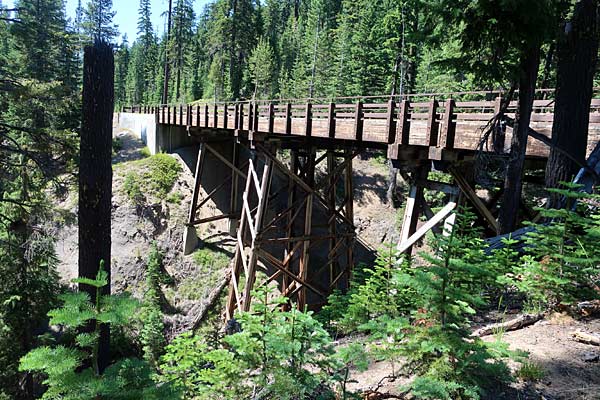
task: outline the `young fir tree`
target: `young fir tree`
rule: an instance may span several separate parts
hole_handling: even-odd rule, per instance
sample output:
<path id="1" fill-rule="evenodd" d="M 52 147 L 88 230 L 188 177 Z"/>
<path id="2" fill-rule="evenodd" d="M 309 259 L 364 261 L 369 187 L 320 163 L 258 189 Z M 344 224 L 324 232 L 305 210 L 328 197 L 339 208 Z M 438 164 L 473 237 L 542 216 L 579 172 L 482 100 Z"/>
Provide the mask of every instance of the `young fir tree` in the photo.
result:
<path id="1" fill-rule="evenodd" d="M 252 52 L 249 59 L 249 68 L 250 78 L 254 87 L 254 92 L 253 97 L 259 99 L 267 99 L 272 97 L 272 86 L 275 68 L 274 67 L 274 55 L 273 50 L 268 41 L 261 37 L 256 47 Z"/>
<path id="2" fill-rule="evenodd" d="M 127 102 L 127 80 L 130 61 L 130 51 L 126 33 L 122 38 L 122 42 L 118 47 L 115 53 L 115 81 L 114 85 L 115 91 L 114 95 L 115 103 L 115 109 L 119 110 L 121 106 Z M 138 104 L 134 102 L 133 104 Z"/>
<path id="3" fill-rule="evenodd" d="M 563 305 L 572 305 L 578 301 L 593 299 L 599 297 L 595 288 L 599 283 L 598 278 L 600 270 L 600 218 L 593 204 L 598 198 L 578 190 L 580 186 L 564 183 L 564 189 L 549 189 L 555 196 L 564 198 L 565 208 L 558 209 L 539 209 L 542 215 L 549 223 L 531 225 L 532 230 L 525 239 L 527 254 L 501 282 L 515 285 L 527 298 L 528 307 L 535 311 L 544 311 Z"/>
<path id="4" fill-rule="evenodd" d="M 405 338 L 403 351 L 407 361 L 406 368 L 418 376 L 407 389 L 419 398 L 430 399 L 476 399 L 487 390 L 510 379 L 508 368 L 497 356 L 509 354 L 500 342 L 493 352 L 479 338 L 470 338 L 470 317 L 484 302 L 482 296 L 482 283 L 493 279 L 491 271 L 487 269 L 483 243 L 477 230 L 472 227 L 473 216 L 466 212 L 457 217 L 457 222 L 451 231 L 436 237 L 431 246 L 438 251 L 433 255 L 423 254 L 427 264 L 414 270 L 412 275 L 404 274 L 398 277 L 399 281 L 414 289 L 417 308 L 412 317 L 412 322 L 403 332 Z"/>
<path id="5" fill-rule="evenodd" d="M 143 345 L 144 359 L 149 362 L 152 366 L 157 367 L 160 356 L 163 354 L 166 343 L 164 335 L 164 329 L 163 316 L 161 308 L 161 291 L 160 287 L 161 281 L 162 256 L 155 242 L 152 246 L 147 262 L 146 279 L 146 289 L 142 306 L 141 317 L 143 324 L 140 334 L 140 339 Z"/>
<path id="6" fill-rule="evenodd" d="M 158 399 L 175 398 L 168 385 L 157 386 L 151 379 L 152 370 L 146 363 L 135 359 L 125 359 L 117 361 L 100 374 L 98 363 L 98 344 L 101 324 L 110 324 L 116 327 L 131 324 L 138 308 L 138 301 L 123 295 L 104 296 L 101 289 L 108 284 L 106 271 L 101 266 L 96 279 L 82 278 L 72 280 L 75 283 L 88 285 L 96 289 L 96 302 L 92 303 L 88 294 L 84 292 L 67 293 L 61 296 L 63 306 L 48 313 L 50 324 L 63 326 L 71 332 L 76 333 L 78 329 L 90 325 L 94 327 L 92 333 L 77 333 L 74 345 L 43 346 L 33 350 L 21 359 L 20 370 L 42 373 L 45 377 L 44 383 L 47 389 L 42 398 L 47 399 L 61 398 L 66 399 L 96 399 L 100 398 L 123 399 Z"/>

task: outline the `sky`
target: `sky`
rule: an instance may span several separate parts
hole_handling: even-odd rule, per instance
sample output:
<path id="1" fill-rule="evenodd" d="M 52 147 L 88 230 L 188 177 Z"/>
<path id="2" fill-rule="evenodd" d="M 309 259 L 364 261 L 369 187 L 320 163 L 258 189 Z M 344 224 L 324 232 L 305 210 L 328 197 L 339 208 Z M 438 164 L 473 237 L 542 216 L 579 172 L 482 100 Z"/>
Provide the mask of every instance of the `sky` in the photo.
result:
<path id="1" fill-rule="evenodd" d="M 137 25 L 139 0 L 113 0 L 113 9 L 116 13 L 114 22 L 116 23 L 121 34 L 126 33 L 130 44 L 137 36 Z M 168 10 L 168 0 L 151 0 L 153 26 L 158 33 L 162 34 L 166 25 L 166 18 L 160 15 Z M 72 19 L 74 19 L 77 6 L 78 0 L 66 0 L 66 5 L 67 15 Z M 211 0 L 193 0 L 194 6 L 197 15 L 201 12 L 204 7 Z M 12 7 L 13 0 L 5 0 L 1 2 Z M 86 0 L 81 0 L 85 8 Z"/>

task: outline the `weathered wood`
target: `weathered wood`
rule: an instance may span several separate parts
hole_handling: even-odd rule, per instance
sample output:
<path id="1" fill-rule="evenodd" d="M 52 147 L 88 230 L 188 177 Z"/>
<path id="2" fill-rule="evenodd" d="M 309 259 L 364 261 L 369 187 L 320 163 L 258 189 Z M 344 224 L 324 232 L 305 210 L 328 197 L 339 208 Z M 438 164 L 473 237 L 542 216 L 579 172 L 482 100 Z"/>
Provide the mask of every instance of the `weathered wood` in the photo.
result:
<path id="1" fill-rule="evenodd" d="M 355 140 L 360 141 L 362 141 L 363 137 L 363 127 L 364 123 L 363 118 L 363 104 L 360 100 L 356 103 L 355 112 L 355 117 L 354 115 L 355 123 L 354 136 Z"/>
<path id="2" fill-rule="evenodd" d="M 448 99 L 445 104 L 445 111 L 443 121 L 444 131 L 440 138 L 439 147 L 447 149 L 453 149 L 454 145 L 456 129 L 456 124 L 453 119 L 455 103 L 454 99 Z"/>
<path id="3" fill-rule="evenodd" d="M 430 101 L 429 106 L 427 117 L 427 130 L 426 134 L 427 140 L 427 144 L 431 147 L 437 147 L 439 139 L 439 124 L 437 120 L 437 112 L 439 105 L 437 100 L 434 99 Z"/>
<path id="4" fill-rule="evenodd" d="M 310 137 L 312 134 L 312 103 L 308 102 L 305 107 L 305 136 Z"/>
<path id="5" fill-rule="evenodd" d="M 398 116 L 397 133 L 395 143 L 398 144 L 408 145 L 410 140 L 410 127 L 409 114 L 410 104 L 408 100 L 403 100 L 400 104 L 399 114 Z"/>
<path id="6" fill-rule="evenodd" d="M 274 121 L 275 117 L 274 112 L 274 107 L 273 103 L 269 103 L 268 108 L 268 131 L 269 133 L 273 133 L 274 131 Z"/>
<path id="7" fill-rule="evenodd" d="M 596 346 L 600 346 L 600 333 L 588 333 L 581 331 L 576 331 L 571 334 L 572 339 L 576 341 L 582 343 Z"/>
<path id="8" fill-rule="evenodd" d="M 205 148 L 206 144 L 201 142 L 198 152 L 198 156 L 196 166 L 194 187 L 188 217 L 188 225 L 191 227 L 196 219 L 197 204 L 201 185 L 201 180 L 204 168 L 204 163 L 206 152 Z"/>
<path id="9" fill-rule="evenodd" d="M 331 138 L 335 138 L 336 123 L 335 118 L 335 111 L 336 105 L 332 101 L 329 105 L 328 110 L 328 137 Z"/>
<path id="10" fill-rule="evenodd" d="M 423 225 L 412 235 L 401 242 L 398 247 L 398 251 L 402 253 L 406 252 L 419 240 L 429 231 L 435 226 L 440 223 L 453 212 L 457 205 L 454 201 L 447 204 L 447 205 L 428 221 Z"/>
<path id="11" fill-rule="evenodd" d="M 489 325 L 478 329 L 473 332 L 472 336 L 476 337 L 480 337 L 498 333 L 499 332 L 504 332 L 517 330 L 531 325 L 543 319 L 544 315 L 542 314 L 525 314 L 509 321 Z"/>
<path id="12" fill-rule="evenodd" d="M 386 123 L 386 127 L 388 135 L 388 144 L 393 144 L 395 140 L 396 130 L 396 123 L 394 118 L 395 116 L 395 105 L 396 107 L 395 100 L 391 99 L 388 101 L 387 112 Z"/>

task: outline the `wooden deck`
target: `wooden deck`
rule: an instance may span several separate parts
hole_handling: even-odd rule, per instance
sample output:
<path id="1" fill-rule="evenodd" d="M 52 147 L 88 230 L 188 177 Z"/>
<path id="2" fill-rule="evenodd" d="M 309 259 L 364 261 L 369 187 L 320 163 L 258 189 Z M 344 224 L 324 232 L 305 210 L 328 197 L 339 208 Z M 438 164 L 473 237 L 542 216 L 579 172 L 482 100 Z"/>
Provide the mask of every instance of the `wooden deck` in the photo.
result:
<path id="1" fill-rule="evenodd" d="M 165 125 L 186 126 L 191 130 L 200 132 L 204 129 L 250 132 L 282 137 L 310 137 L 362 145 L 366 147 L 381 147 L 389 145 L 389 157 L 395 159 L 403 157 L 398 148 L 417 147 L 429 150 L 430 158 L 437 159 L 445 151 L 461 150 L 470 151 L 477 150 L 487 124 L 500 109 L 501 93 L 486 95 L 493 100 L 461 101 L 454 99 L 466 96 L 459 94 L 449 98 L 439 94 L 423 102 L 427 94 L 401 98 L 367 98 L 350 102 L 354 99 L 341 99 L 325 104 L 294 101 L 266 101 L 180 105 L 144 106 L 124 107 L 123 112 L 151 113 L 156 115 L 157 123 Z M 544 100 L 535 100 L 531 124 L 532 129 L 550 138 L 552 132 L 554 99 Z M 592 100 L 590 120 L 588 153 L 600 138 L 600 97 Z M 530 137 L 527 152 L 528 157 L 548 157 L 548 146 Z M 510 149 L 512 128 L 506 127 L 504 145 L 505 153 Z M 514 118 L 517 102 L 511 102 L 506 116 Z"/>

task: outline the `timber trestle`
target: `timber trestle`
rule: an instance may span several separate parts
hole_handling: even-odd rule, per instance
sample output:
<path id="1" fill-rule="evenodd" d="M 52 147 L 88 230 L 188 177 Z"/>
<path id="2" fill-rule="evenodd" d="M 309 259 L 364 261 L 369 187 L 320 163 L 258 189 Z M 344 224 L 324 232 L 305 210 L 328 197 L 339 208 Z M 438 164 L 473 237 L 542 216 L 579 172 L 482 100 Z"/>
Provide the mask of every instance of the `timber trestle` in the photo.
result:
<path id="1" fill-rule="evenodd" d="M 502 114 L 512 118 L 518 105 L 513 100 L 503 109 L 502 93 L 472 92 L 460 94 L 433 95 L 421 94 L 385 97 L 341 98 L 319 103 L 312 99 L 234 102 L 123 108 L 124 114 L 152 114 L 142 121 L 155 120 L 156 151 L 180 147 L 190 141 L 200 143 L 192 199 L 185 232 L 184 252 L 189 255 L 198 245 L 197 226 L 229 220 L 228 230 L 235 243 L 226 313 L 229 320 L 236 312 L 250 310 L 253 289 L 261 285 L 274 286 L 300 309 L 319 309 L 334 290 L 347 288 L 361 241 L 355 233 L 353 203 L 354 197 L 352 161 L 360 152 L 376 150 L 387 153 L 388 162 L 397 169 L 409 185 L 398 250 L 408 255 L 429 230 L 439 235 L 449 231 L 454 223 L 457 206 L 467 201 L 491 236 L 497 235 L 496 206 L 501 191 L 484 200 L 478 194 L 472 174 L 477 156 L 507 158 L 512 138 L 512 127 L 502 125 L 497 138 L 485 135 L 491 121 Z M 535 100 L 530 128 L 547 140 L 551 140 L 554 101 L 546 98 Z M 549 150 L 541 139 L 530 136 L 525 161 L 543 169 Z M 591 105 L 588 147 L 590 152 L 600 137 L 600 98 L 594 98 Z M 448 173 L 452 180 L 443 182 L 432 180 L 432 167 Z M 426 201 L 425 191 L 442 193 L 434 207 Z M 212 203 L 217 204 L 209 213 L 205 212 Z"/>
<path id="2" fill-rule="evenodd" d="M 230 219 L 230 234 L 235 238 L 235 251 L 232 263 L 230 290 L 227 302 L 227 319 L 233 318 L 235 311 L 249 311 L 252 299 L 252 291 L 259 285 L 276 285 L 282 295 L 295 302 L 299 309 L 317 309 L 326 303 L 328 295 L 335 289 L 345 289 L 349 281 L 354 258 L 355 229 L 353 219 L 352 159 L 360 152 L 353 148 L 331 149 L 318 149 L 313 143 L 295 144 L 285 149 L 268 142 L 245 141 L 237 139 L 229 151 L 218 151 L 219 142 L 202 141 L 199 147 L 193 196 L 186 228 L 186 250 L 189 254 L 197 245 L 196 226 L 224 219 Z M 207 173 L 206 159 L 208 154 L 230 170 L 229 177 L 206 193 L 205 197 L 200 199 L 201 188 Z M 199 212 L 218 192 L 229 190 L 231 200 L 228 212 L 204 218 L 198 216 Z"/>

